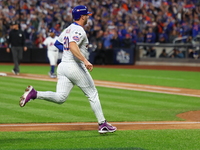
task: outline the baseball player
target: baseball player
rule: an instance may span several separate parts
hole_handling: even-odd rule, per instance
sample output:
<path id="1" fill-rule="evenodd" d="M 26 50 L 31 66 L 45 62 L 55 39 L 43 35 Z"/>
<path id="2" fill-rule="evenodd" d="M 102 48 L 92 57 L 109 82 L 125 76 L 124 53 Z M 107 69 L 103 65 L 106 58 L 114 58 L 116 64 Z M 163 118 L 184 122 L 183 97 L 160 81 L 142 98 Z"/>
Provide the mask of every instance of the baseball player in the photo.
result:
<path id="1" fill-rule="evenodd" d="M 59 37 L 55 35 L 55 31 L 56 32 L 54 28 L 51 28 L 49 31 L 49 35 L 44 41 L 43 43 L 46 47 L 47 45 L 47 57 L 48 57 L 51 69 L 50 68 L 49 76 L 52 78 L 56 78 L 55 69 L 56 65 L 57 67 L 58 57 L 59 51 L 57 47 L 54 46 L 54 44 L 58 38 Z"/>
<path id="2" fill-rule="evenodd" d="M 25 89 L 25 93 L 22 96 L 20 100 L 20 106 L 23 107 L 28 102 L 33 99 L 41 99 L 61 104 L 65 102 L 68 96 L 74 85 L 77 85 L 84 93 L 88 98 L 92 109 L 98 121 L 99 127 L 98 133 L 116 132 L 117 128 L 109 124 L 106 120 L 103 113 L 98 94 L 98 92 L 94 84 L 94 82 L 89 72 L 93 70 L 93 66 L 86 58 L 88 51 L 87 52 L 88 43 L 88 39 L 86 33 L 83 28 L 87 23 L 88 17 L 89 19 L 88 13 L 89 14 L 87 6 L 80 5 L 75 7 L 72 11 L 72 15 L 74 20 L 74 22 L 65 29 L 63 30 L 55 44 L 58 49 L 63 51 L 63 55 L 61 63 L 58 66 L 57 73 L 58 79 L 57 83 L 56 92 L 46 91 L 47 92 L 37 91 L 31 86 L 29 86 Z"/>

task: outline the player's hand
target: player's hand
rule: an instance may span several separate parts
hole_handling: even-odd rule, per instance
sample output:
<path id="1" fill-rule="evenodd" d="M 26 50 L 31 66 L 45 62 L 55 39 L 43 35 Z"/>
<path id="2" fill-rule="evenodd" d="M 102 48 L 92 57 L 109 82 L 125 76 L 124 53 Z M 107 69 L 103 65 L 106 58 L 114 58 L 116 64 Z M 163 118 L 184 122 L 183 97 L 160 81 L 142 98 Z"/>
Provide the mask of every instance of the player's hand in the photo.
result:
<path id="1" fill-rule="evenodd" d="M 89 61 L 85 59 L 84 62 L 85 65 L 88 70 L 91 71 L 93 70 L 93 66 Z"/>
<path id="2" fill-rule="evenodd" d="M 93 65 L 91 64 L 86 66 L 89 71 L 92 71 L 93 69 Z"/>
<path id="3" fill-rule="evenodd" d="M 10 48 L 7 48 L 6 51 L 8 53 L 10 53 Z"/>

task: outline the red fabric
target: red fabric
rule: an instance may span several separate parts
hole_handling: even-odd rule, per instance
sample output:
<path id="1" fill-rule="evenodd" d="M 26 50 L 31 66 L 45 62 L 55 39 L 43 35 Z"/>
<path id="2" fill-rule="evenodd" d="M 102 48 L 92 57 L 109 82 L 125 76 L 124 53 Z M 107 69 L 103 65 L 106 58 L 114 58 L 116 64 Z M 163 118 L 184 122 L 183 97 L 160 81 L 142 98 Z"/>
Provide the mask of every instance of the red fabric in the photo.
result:
<path id="1" fill-rule="evenodd" d="M 27 5 L 25 3 L 22 7 L 22 9 L 26 9 L 25 10 L 29 9 Z"/>
<path id="2" fill-rule="evenodd" d="M 113 10 L 112 14 L 116 16 L 117 15 L 119 10 L 121 9 L 117 8 Z"/>
<path id="3" fill-rule="evenodd" d="M 40 44 L 41 42 L 42 44 L 45 39 L 46 38 L 40 36 L 35 40 L 35 44 L 38 48 L 39 47 L 39 43 Z"/>
<path id="4" fill-rule="evenodd" d="M 188 4 L 183 7 L 185 8 L 193 8 L 195 6 L 192 4 Z"/>
<path id="5" fill-rule="evenodd" d="M 122 6 L 122 8 L 126 10 L 126 11 L 130 10 L 128 8 L 128 5 L 125 3 L 123 3 Z"/>

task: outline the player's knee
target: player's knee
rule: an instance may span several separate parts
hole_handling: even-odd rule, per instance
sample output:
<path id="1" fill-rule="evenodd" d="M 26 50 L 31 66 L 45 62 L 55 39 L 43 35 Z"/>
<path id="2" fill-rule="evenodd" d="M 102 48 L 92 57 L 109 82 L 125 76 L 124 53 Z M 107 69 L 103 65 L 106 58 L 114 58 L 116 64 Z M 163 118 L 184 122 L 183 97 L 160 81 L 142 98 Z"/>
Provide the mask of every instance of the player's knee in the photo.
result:
<path id="1" fill-rule="evenodd" d="M 62 104 L 66 101 L 67 97 L 63 95 L 59 96 L 57 103 L 60 104 Z"/>
<path id="2" fill-rule="evenodd" d="M 88 98 L 91 102 L 95 102 L 98 98 L 99 100 L 98 94 L 99 93 L 95 92 L 94 93 L 88 96 Z"/>

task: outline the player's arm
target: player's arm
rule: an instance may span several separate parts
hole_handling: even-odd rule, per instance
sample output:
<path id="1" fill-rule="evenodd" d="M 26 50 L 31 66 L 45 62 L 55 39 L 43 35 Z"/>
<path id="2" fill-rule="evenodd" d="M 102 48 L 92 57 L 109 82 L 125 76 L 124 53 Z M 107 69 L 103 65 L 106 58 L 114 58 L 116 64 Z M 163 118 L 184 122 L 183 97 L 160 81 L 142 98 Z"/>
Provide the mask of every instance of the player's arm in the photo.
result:
<path id="1" fill-rule="evenodd" d="M 73 41 L 69 43 L 69 48 L 73 55 L 79 59 L 79 60 L 83 61 L 87 69 L 91 71 L 93 70 L 93 65 L 82 55 L 78 46 L 76 42 Z"/>
<path id="2" fill-rule="evenodd" d="M 56 41 L 54 44 L 54 46 L 58 48 L 60 50 L 58 51 L 63 51 L 63 44 L 57 40 Z"/>

